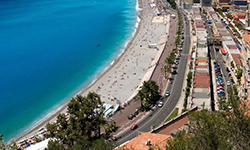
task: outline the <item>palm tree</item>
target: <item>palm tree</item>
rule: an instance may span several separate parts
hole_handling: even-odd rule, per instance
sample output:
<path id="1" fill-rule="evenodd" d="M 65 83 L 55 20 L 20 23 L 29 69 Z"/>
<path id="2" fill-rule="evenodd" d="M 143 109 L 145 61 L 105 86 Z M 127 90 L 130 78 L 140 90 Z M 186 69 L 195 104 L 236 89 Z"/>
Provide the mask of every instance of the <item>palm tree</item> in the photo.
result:
<path id="1" fill-rule="evenodd" d="M 169 65 L 164 65 L 163 70 L 165 74 L 164 78 L 165 77 L 166 78 L 168 72 L 169 74 L 171 71 L 171 69 Z"/>
<path id="2" fill-rule="evenodd" d="M 141 106 L 144 110 L 145 105 L 149 105 L 153 104 L 159 95 L 159 88 L 155 81 L 151 80 L 149 81 L 144 81 L 143 85 L 140 91 L 139 90 L 137 101 L 141 103 Z"/>
<path id="3" fill-rule="evenodd" d="M 171 52 L 165 60 L 165 61 L 168 65 L 172 65 L 174 62 L 175 54 L 172 50 Z"/>

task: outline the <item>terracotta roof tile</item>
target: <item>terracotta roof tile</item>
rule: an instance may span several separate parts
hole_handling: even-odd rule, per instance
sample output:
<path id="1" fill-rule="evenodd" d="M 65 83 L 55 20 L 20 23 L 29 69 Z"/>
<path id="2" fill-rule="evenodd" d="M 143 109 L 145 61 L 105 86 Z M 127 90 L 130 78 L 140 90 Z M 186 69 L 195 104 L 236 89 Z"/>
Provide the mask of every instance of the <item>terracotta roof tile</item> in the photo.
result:
<path id="1" fill-rule="evenodd" d="M 184 117 L 180 117 L 175 121 L 171 122 L 170 125 L 166 126 L 166 127 L 161 129 L 158 131 L 156 132 L 160 134 L 171 135 L 171 131 L 173 131 L 175 129 L 179 130 L 182 126 L 183 128 L 183 125 L 188 123 L 188 119 L 189 120 L 187 116 L 182 116 Z"/>
<path id="2" fill-rule="evenodd" d="M 158 148 L 162 149 L 166 149 L 165 148 L 167 144 L 166 142 L 170 137 L 171 139 L 171 135 L 158 134 L 154 133 L 140 133 L 142 134 L 133 139 L 127 143 L 118 147 L 116 150 L 123 150 L 124 148 L 130 150 L 148 150 L 149 148 L 150 147 L 146 145 L 146 143 L 150 138 L 150 142 L 151 144 L 153 149 L 158 150 Z"/>
<path id="3" fill-rule="evenodd" d="M 237 64 L 235 65 L 241 65 L 240 60 L 241 57 L 240 54 L 231 54 L 235 63 Z"/>
<path id="4" fill-rule="evenodd" d="M 244 38 L 246 42 L 250 42 L 250 35 L 245 33 L 244 35 L 243 33 L 243 38 Z"/>

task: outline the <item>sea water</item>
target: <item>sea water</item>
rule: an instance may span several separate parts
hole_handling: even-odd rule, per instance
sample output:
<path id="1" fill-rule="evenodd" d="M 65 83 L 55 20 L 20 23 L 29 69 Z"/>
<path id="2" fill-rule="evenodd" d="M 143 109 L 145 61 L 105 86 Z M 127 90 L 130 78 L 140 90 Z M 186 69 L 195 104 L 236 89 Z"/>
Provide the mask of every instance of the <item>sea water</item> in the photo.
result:
<path id="1" fill-rule="evenodd" d="M 135 30 L 135 26 L 137 19 L 136 0 L 31 0 L 0 0 L 0 105 L 0 134 L 4 134 L 4 140 L 8 141 L 36 124 L 50 115 L 64 103 L 70 100 L 75 94 L 88 85 L 122 52 L 127 41 L 132 38 L 132 34 Z"/>

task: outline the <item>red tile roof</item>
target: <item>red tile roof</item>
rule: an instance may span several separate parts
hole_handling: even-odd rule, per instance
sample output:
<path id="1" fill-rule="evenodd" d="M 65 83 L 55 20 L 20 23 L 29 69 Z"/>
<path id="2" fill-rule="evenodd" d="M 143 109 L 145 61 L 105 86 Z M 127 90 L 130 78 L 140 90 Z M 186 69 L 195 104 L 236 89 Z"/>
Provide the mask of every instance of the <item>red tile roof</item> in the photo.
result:
<path id="1" fill-rule="evenodd" d="M 210 86 L 209 83 L 209 76 L 207 75 L 199 75 L 195 74 L 194 79 L 194 88 L 208 88 Z"/>
<path id="2" fill-rule="evenodd" d="M 235 45 L 225 45 L 230 49 L 237 49 L 237 46 Z"/>
<path id="3" fill-rule="evenodd" d="M 171 131 L 175 130 L 173 129 L 179 130 L 179 128 L 180 128 L 185 124 L 187 124 L 189 119 L 188 118 L 187 116 L 182 117 L 182 116 L 176 121 L 175 121 L 166 127 L 161 129 L 155 133 L 163 134 L 170 135 L 171 135 Z"/>
<path id="4" fill-rule="evenodd" d="M 197 59 L 196 61 L 197 63 L 202 62 L 207 62 L 207 59 Z"/>
<path id="5" fill-rule="evenodd" d="M 240 61 L 241 57 L 240 54 L 231 54 L 235 63 L 237 64 L 235 65 L 241 65 Z"/>
<path id="6" fill-rule="evenodd" d="M 142 134 L 133 139 L 127 143 L 118 147 L 116 150 L 125 150 L 123 149 L 130 150 L 148 150 L 149 148 L 150 147 L 146 145 L 146 143 L 150 138 L 151 147 L 156 150 L 161 149 L 165 149 L 167 142 L 166 141 L 171 138 L 171 135 L 158 134 L 154 133 L 140 133 Z"/>
<path id="7" fill-rule="evenodd" d="M 224 28 L 224 25 L 216 25 L 217 28 Z"/>
<path id="8" fill-rule="evenodd" d="M 207 65 L 196 65 L 196 68 L 208 68 Z"/>
<path id="9" fill-rule="evenodd" d="M 250 35 L 245 33 L 244 35 L 243 33 L 243 38 L 244 38 L 246 42 L 250 42 Z"/>
<path id="10" fill-rule="evenodd" d="M 195 76 L 209 76 L 209 74 L 205 72 L 195 72 Z"/>

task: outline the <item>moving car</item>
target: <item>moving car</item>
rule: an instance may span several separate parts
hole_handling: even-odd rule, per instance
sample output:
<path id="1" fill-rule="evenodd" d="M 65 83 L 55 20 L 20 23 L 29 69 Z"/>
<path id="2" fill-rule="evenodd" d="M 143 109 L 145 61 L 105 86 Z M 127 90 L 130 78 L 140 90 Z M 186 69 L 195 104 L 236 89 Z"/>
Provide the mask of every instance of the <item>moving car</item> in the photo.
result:
<path id="1" fill-rule="evenodd" d="M 138 127 L 137 124 L 132 124 L 130 128 L 132 130 L 136 129 Z"/>

